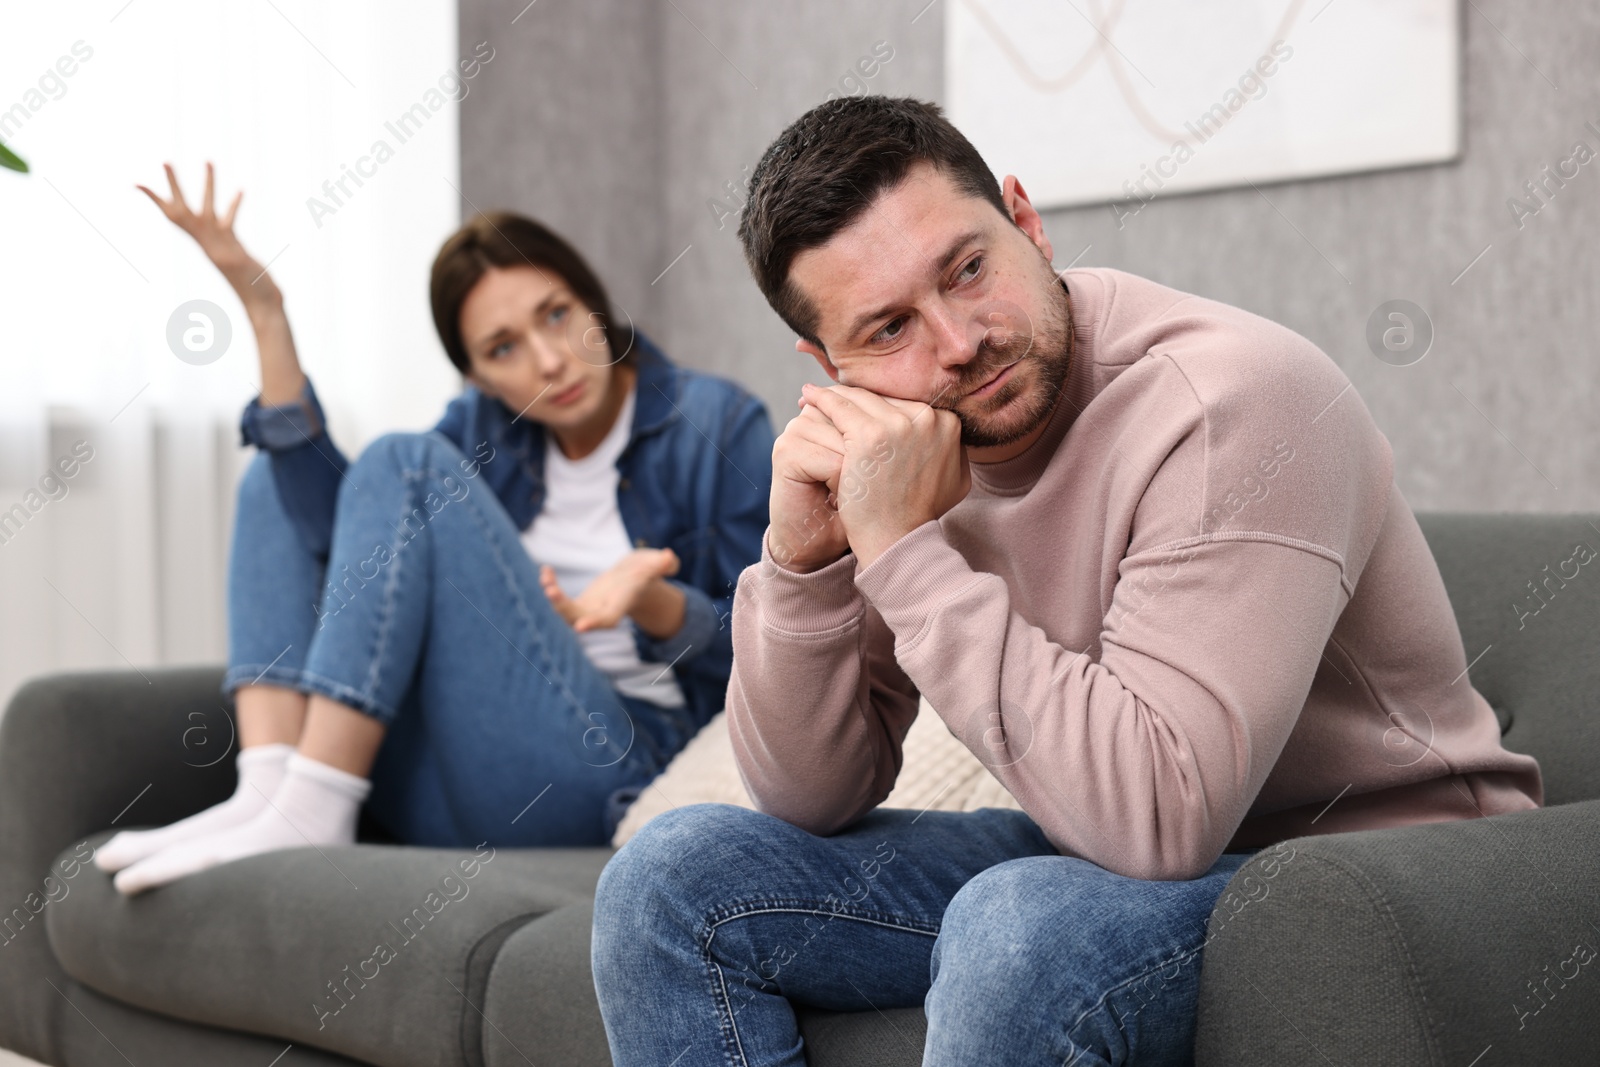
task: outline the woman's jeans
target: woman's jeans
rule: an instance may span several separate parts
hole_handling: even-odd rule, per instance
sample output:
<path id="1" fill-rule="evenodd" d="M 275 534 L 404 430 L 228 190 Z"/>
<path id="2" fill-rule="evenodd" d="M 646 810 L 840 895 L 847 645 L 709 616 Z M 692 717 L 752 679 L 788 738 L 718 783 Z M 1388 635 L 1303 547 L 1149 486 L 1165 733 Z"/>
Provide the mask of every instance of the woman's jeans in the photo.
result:
<path id="1" fill-rule="evenodd" d="M 609 861 L 597 888 L 591 963 L 611 1052 L 617 1067 L 802 1067 L 806 1062 L 791 1001 L 846 1013 L 924 1006 L 928 1022 L 923 1065 L 1137 1065 L 1191 1064 L 1198 982 L 1208 916 L 1233 875 L 1254 853 L 1225 853 L 1205 875 L 1188 881 L 1147 881 L 1117 875 L 1083 859 L 1059 855 L 1027 814 L 993 807 L 966 813 L 877 809 L 835 836 L 819 837 L 765 814 L 725 804 L 697 804 L 670 810 L 652 819 Z"/>
<path id="2" fill-rule="evenodd" d="M 573 631 L 550 604 L 512 520 L 473 464 L 442 434 L 394 433 L 376 439 L 343 476 L 327 568 L 299 540 L 275 488 L 268 454 L 256 455 L 240 486 L 229 572 L 229 664 L 222 691 L 255 682 L 324 695 L 372 716 L 388 728 L 373 771 L 368 811 L 399 840 L 420 845 L 582 846 L 607 844 L 624 808 L 694 733 L 687 709 L 667 709 L 620 693 L 586 657 Z"/>

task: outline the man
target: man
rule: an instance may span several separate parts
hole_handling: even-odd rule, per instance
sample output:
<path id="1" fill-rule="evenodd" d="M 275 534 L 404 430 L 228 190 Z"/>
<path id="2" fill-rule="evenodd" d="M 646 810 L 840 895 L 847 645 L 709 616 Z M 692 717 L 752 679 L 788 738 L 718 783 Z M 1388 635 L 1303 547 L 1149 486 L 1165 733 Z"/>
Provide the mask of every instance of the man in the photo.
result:
<path id="1" fill-rule="evenodd" d="M 1466 656 L 1439 572 L 1393 474 L 1391 449 L 1341 369 L 1304 337 L 1255 315 L 1111 268 L 1051 269 L 1052 244 L 1015 176 L 998 185 L 972 146 L 931 104 L 869 96 L 829 103 L 804 114 L 770 146 L 754 173 L 740 233 L 757 284 L 836 386 L 809 387 L 773 449 L 774 479 L 762 561 L 742 572 L 736 592 L 727 719 L 741 775 L 759 810 L 694 804 L 655 818 L 610 862 L 597 891 L 593 967 L 605 1025 L 617 1065 L 803 1064 L 793 1003 L 854 1012 L 922 1004 L 928 1016 L 924 1065 L 1188 1063 L 1207 916 L 1231 877 L 1256 851 L 1293 836 L 1476 817 L 1540 807 L 1544 795 L 1537 761 L 1502 749 L 1494 713 L 1466 679 Z M 924 812 L 876 809 L 893 787 L 920 695 L 1011 792 L 1025 811 Z"/>

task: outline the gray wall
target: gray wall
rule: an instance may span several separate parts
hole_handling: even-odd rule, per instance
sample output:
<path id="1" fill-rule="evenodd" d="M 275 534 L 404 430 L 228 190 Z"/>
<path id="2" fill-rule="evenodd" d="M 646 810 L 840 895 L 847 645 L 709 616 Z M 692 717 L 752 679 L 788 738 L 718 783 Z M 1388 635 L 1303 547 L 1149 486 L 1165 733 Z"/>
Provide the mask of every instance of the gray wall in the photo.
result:
<path id="1" fill-rule="evenodd" d="M 1478 0 L 1463 7 L 1465 128 L 1463 157 L 1451 164 L 1163 198 L 1118 228 L 1107 207 L 1050 212 L 1045 220 L 1062 267 L 1090 245 L 1079 264 L 1118 267 L 1276 319 L 1314 340 L 1347 372 L 1395 449 L 1398 482 L 1415 509 L 1600 510 L 1600 377 L 1593 339 L 1600 282 L 1600 159 L 1588 164 L 1520 231 L 1505 202 L 1581 138 L 1599 150 L 1600 108 L 1600 6 L 1588 0 Z M 710 0 L 541 0 L 510 26 L 526 0 L 461 0 L 462 42 L 488 39 L 511 56 L 462 106 L 463 190 L 475 205 L 519 208 L 553 223 L 589 254 L 621 302 L 676 360 L 739 378 L 764 396 L 778 428 L 793 414 L 800 381 L 825 379 L 761 298 L 742 263 L 730 214 L 719 231 L 709 200 L 737 206 L 724 183 L 739 187 L 766 143 L 791 119 L 823 98 L 856 59 L 884 39 L 896 53 L 869 86 L 875 92 L 940 98 L 943 5 L 922 0 L 820 0 L 785 6 Z M 1408 368 L 1382 364 L 1365 347 L 1365 323 L 1378 303 L 1407 298 L 1429 311 L 1437 334 L 1427 357 Z M 1486 245 L 1493 246 L 1459 281 L 1452 282 Z"/>

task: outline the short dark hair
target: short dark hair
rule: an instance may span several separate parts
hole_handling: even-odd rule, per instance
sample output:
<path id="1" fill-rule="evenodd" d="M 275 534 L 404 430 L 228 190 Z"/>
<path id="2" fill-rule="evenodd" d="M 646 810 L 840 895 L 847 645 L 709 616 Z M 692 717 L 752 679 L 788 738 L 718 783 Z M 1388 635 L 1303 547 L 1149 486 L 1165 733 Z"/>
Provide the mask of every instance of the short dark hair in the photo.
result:
<path id="1" fill-rule="evenodd" d="M 470 361 L 460 329 L 460 310 L 471 290 L 491 267 L 502 268 L 529 265 L 555 273 L 590 311 L 599 315 L 617 362 L 630 363 L 634 360 L 632 323 L 614 324 L 607 291 L 586 261 L 567 241 L 537 221 L 511 212 L 495 211 L 477 214 L 444 242 L 433 264 L 430 282 L 430 301 L 435 326 L 449 359 L 464 374 L 470 369 Z"/>
<path id="2" fill-rule="evenodd" d="M 820 246 L 855 221 L 878 195 L 902 181 L 915 163 L 927 162 L 949 177 L 962 192 L 988 201 L 1009 219 L 997 180 L 976 149 L 935 104 L 910 98 L 867 95 L 838 98 L 813 107 L 790 125 L 768 147 L 753 172 L 738 231 L 748 265 L 770 305 L 797 334 L 822 348 L 816 333 L 819 312 L 788 279 L 792 261 L 800 252 Z"/>

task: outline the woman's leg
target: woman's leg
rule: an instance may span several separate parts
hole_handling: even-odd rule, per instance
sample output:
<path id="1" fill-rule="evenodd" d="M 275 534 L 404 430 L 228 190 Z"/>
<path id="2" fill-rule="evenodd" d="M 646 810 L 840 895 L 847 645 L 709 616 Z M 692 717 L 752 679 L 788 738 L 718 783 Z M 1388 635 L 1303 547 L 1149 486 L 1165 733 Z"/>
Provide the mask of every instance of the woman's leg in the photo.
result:
<path id="1" fill-rule="evenodd" d="M 117 872 L 166 848 L 239 825 L 259 814 L 280 783 L 288 757 L 300 735 L 306 711 L 306 696 L 295 689 L 316 620 L 314 608 L 322 581 L 322 564 L 304 547 L 277 497 L 268 455 L 258 452 L 246 469 L 238 490 L 230 553 L 227 592 L 229 663 L 222 686 L 223 695 L 233 693 L 236 701 L 236 738 L 230 737 L 228 748 L 215 754 L 197 745 L 190 750 L 190 762 L 210 764 L 227 757 L 237 739 L 239 782 L 234 795 L 225 802 L 172 825 L 149 831 L 123 831 L 96 851 L 96 865 Z M 212 730 L 195 734 L 201 742 L 215 742 Z"/>
<path id="2" fill-rule="evenodd" d="M 277 742 L 296 744 L 302 731 L 307 701 L 297 686 L 317 623 L 316 606 L 321 597 L 324 566 L 302 542 L 276 491 L 269 454 L 258 451 L 243 474 L 238 494 L 229 566 L 227 595 L 229 662 L 221 692 L 234 695 L 241 747 Z"/>
<path id="3" fill-rule="evenodd" d="M 239 747 L 243 749 L 270 744 L 296 744 L 302 734 L 308 703 L 306 695 L 295 690 L 265 683 L 240 685 L 234 692 Z"/>
<path id="4" fill-rule="evenodd" d="M 361 492 L 342 492 L 320 632 L 304 671 L 303 687 L 363 712 L 389 729 L 373 772 L 372 812 L 399 838 L 422 845 L 600 845 L 610 838 L 605 802 L 615 790 L 648 782 L 687 738 L 681 712 L 623 698 L 586 656 L 573 631 L 548 603 L 514 523 L 470 461 L 445 437 L 429 433 L 386 435 L 373 443 L 348 473 Z"/>
<path id="5" fill-rule="evenodd" d="M 606 843 L 616 821 L 606 802 L 616 791 L 647 782 L 687 738 L 682 713 L 619 697 L 545 598 L 511 519 L 472 466 L 448 440 L 437 434 L 390 434 L 374 442 L 348 472 L 341 492 L 324 590 L 308 640 L 284 623 L 287 611 L 268 613 L 269 623 L 246 629 L 252 654 L 230 669 L 230 680 L 248 686 L 281 679 L 311 694 L 297 753 L 287 760 L 278 792 L 253 789 L 265 806 L 245 822 L 167 848 L 118 874 L 118 888 L 133 893 L 221 862 L 282 848 L 353 841 L 356 812 L 370 787 L 364 779 L 381 744 L 385 752 L 374 811 L 401 839 L 424 844 L 580 845 Z M 383 743 L 404 709 L 407 720 Z"/>
<path id="6" fill-rule="evenodd" d="M 385 731 L 384 723 L 320 692 L 303 693 L 305 668 L 313 646 L 328 639 L 330 617 L 341 613 L 341 593 L 324 585 L 324 566 L 302 543 L 276 492 L 267 455 L 258 455 L 243 478 L 229 580 L 230 662 L 222 690 L 235 692 L 241 746 L 239 787 L 231 801 L 189 820 L 153 833 L 114 852 L 117 888 L 133 894 L 232 859 L 290 847 L 342 844 L 352 842 L 359 808 L 371 789 L 366 778 Z M 335 522 L 332 568 L 341 567 L 339 527 L 355 509 L 348 501 L 365 491 L 347 476 Z M 353 613 L 334 625 L 347 630 L 361 625 Z M 265 771 L 267 754 L 276 759 Z"/>

